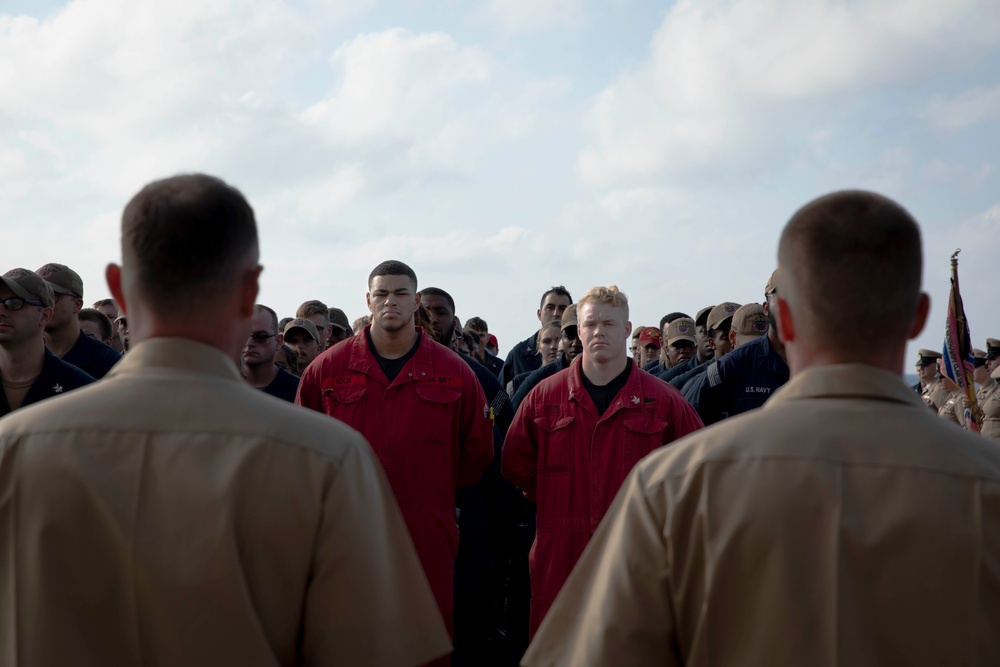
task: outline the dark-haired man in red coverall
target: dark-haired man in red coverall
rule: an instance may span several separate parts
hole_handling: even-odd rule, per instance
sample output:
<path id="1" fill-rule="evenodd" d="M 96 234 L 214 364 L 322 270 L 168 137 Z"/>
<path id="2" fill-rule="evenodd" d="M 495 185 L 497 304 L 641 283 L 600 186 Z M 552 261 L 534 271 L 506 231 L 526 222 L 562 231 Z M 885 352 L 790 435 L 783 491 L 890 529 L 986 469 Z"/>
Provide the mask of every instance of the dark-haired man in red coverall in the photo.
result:
<path id="1" fill-rule="evenodd" d="M 537 533 L 529 558 L 531 591 L 530 634 L 535 632 L 633 466 L 650 452 L 703 427 L 698 414 L 671 385 L 640 369 L 627 355 L 631 330 L 627 297 L 614 286 L 592 288 L 577 305 L 578 334 L 584 348 L 581 356 L 568 368 L 543 381 L 529 393 L 517 411 L 502 449 L 502 474 L 537 504 Z"/>
<path id="2" fill-rule="evenodd" d="M 473 372 L 460 357 L 415 326 L 413 316 L 420 300 L 415 273 L 407 265 L 392 259 L 377 266 L 369 277 L 367 299 L 373 322 L 350 341 L 323 352 L 302 375 L 296 403 L 332 416 L 361 432 L 369 442 L 385 470 L 449 632 L 453 632 L 453 597 L 454 565 L 458 544 L 455 496 L 456 488 L 476 483 L 493 458 L 492 425 L 484 394 Z"/>

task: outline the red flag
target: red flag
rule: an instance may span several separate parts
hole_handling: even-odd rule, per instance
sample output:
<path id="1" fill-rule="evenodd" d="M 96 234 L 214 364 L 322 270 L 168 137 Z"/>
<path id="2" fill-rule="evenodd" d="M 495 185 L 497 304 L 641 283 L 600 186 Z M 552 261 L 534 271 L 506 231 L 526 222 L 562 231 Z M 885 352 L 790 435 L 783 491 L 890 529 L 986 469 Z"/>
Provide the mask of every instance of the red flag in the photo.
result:
<path id="1" fill-rule="evenodd" d="M 951 257 L 952 274 L 942 364 L 945 374 L 961 388 L 967 400 L 965 406 L 965 422 L 970 430 L 978 432 L 982 421 L 982 415 L 977 402 L 973 377 L 974 363 L 972 349 L 971 337 L 959 288 L 957 250 Z"/>

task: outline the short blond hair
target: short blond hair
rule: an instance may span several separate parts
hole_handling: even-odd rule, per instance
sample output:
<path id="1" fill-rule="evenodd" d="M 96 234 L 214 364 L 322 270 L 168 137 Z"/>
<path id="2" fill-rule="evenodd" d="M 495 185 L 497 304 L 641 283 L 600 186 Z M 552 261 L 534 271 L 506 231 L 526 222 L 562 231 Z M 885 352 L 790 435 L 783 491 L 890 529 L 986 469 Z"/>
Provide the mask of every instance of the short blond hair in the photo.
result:
<path id="1" fill-rule="evenodd" d="M 578 313 L 584 304 L 607 304 L 624 309 L 624 320 L 628 322 L 629 312 L 628 298 L 625 293 L 620 291 L 616 285 L 610 285 L 608 286 L 600 286 L 594 287 L 587 291 L 578 303 Z"/>

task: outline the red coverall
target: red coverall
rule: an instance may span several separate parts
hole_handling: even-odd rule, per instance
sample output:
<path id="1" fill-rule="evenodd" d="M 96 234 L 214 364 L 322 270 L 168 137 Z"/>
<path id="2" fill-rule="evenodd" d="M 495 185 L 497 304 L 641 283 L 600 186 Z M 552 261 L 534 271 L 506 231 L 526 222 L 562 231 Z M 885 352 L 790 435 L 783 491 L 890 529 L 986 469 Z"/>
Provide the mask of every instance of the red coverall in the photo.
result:
<path id="1" fill-rule="evenodd" d="M 493 434 L 488 409 L 480 384 L 465 361 L 424 333 L 417 351 L 390 385 L 370 349 L 363 332 L 321 354 L 302 374 L 295 403 L 337 418 L 362 433 L 375 451 L 388 478 L 448 630 L 453 633 L 453 594 L 454 566 L 459 536 L 456 520 L 455 488 L 476 483 L 493 458 Z"/>
<path id="2" fill-rule="evenodd" d="M 580 360 L 539 384 L 522 402 L 503 444 L 501 467 L 503 476 L 520 488 L 537 506 L 537 529 L 529 560 L 531 590 L 530 635 L 535 632 L 633 466 L 651 451 L 704 427 L 697 413 L 674 387 L 633 365 L 627 383 L 601 417 L 581 380 Z"/>

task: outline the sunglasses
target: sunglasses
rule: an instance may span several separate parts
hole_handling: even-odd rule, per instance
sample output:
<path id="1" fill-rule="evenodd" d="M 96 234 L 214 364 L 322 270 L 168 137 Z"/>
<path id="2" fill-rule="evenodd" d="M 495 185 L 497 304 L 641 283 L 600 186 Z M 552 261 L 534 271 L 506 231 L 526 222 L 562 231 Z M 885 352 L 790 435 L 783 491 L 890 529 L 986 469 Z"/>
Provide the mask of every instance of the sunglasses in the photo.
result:
<path id="1" fill-rule="evenodd" d="M 270 334 L 263 332 L 254 332 L 247 337 L 251 339 L 258 344 L 262 344 L 266 342 L 271 338 L 275 337 L 279 334 L 276 333 Z"/>
<path id="2" fill-rule="evenodd" d="M 26 299 L 15 297 L 0 300 L 6 310 L 13 311 L 21 310 L 26 303 L 35 306 L 40 306 L 44 305 L 40 301 L 32 299 Z"/>

